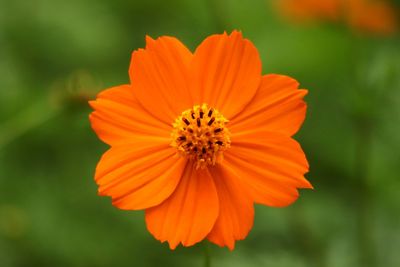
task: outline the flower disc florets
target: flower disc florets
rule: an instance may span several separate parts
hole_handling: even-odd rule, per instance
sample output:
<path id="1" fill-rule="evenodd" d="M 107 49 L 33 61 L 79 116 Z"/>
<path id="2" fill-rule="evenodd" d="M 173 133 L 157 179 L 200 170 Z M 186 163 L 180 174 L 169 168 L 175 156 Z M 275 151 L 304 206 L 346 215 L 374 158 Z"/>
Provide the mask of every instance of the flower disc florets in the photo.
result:
<path id="1" fill-rule="evenodd" d="M 172 140 L 171 146 L 177 149 L 178 153 L 195 161 L 196 168 L 204 168 L 209 165 L 214 165 L 223 157 L 223 152 L 231 146 L 230 133 L 225 125 L 228 121 L 218 110 L 211 108 L 206 104 L 196 105 L 192 108 L 184 111 L 173 123 Z"/>

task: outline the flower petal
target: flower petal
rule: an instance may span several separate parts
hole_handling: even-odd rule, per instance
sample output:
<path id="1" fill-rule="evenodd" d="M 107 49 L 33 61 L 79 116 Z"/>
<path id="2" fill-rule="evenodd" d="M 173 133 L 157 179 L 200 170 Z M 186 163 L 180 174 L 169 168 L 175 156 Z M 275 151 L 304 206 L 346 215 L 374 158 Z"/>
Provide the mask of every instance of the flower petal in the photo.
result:
<path id="1" fill-rule="evenodd" d="M 162 242 L 167 241 L 171 249 L 175 249 L 180 242 L 185 246 L 190 246 L 204 239 L 211 230 L 216 220 L 219 211 L 218 198 L 214 182 L 207 169 L 201 170 L 196 170 L 190 161 L 187 166 L 180 182 L 174 193 L 168 199 L 158 206 L 146 210 L 146 221 L 147 227 L 154 237 Z"/>
<path id="2" fill-rule="evenodd" d="M 229 250 L 233 250 L 235 245 L 235 240 L 241 240 L 246 237 L 253 225 L 254 215 L 254 208 L 253 202 L 234 173 L 224 168 L 220 165 L 210 168 L 210 173 L 212 174 L 216 186 L 219 199 L 220 213 L 212 230 L 207 238 L 212 242 L 220 246 L 228 246 Z"/>
<path id="3" fill-rule="evenodd" d="M 298 193 L 297 188 L 312 188 L 312 185 L 304 178 L 304 174 L 308 171 L 308 164 L 305 156 L 299 144 L 291 138 L 278 133 L 274 133 L 263 131 L 251 131 L 238 134 L 232 136 L 232 141 L 231 148 L 224 153 L 224 157 L 223 166 L 236 174 L 247 188 L 256 203 L 278 207 L 286 206 L 294 202 L 298 197 Z"/>
<path id="4" fill-rule="evenodd" d="M 241 32 L 233 31 L 229 37 L 226 33 L 218 35 L 213 35 L 204 40 L 196 50 L 194 55 L 191 72 L 191 88 L 194 100 L 197 104 L 206 103 L 210 106 L 218 109 L 228 119 L 241 112 L 255 94 L 259 85 L 261 77 L 261 61 L 257 50 L 249 40 L 243 38 Z"/>
<path id="5" fill-rule="evenodd" d="M 291 136 L 297 132 L 305 118 L 306 108 L 306 103 L 302 100 L 308 91 L 303 89 L 299 90 L 297 81 L 287 76 L 281 75 L 271 74 L 262 77 L 262 82 L 256 95 L 246 108 L 236 117 L 231 119 L 229 127 L 232 132 L 238 132 L 250 129 L 264 130 L 276 132 Z"/>
<path id="6" fill-rule="evenodd" d="M 186 164 L 186 159 L 173 157 L 176 151 L 168 146 L 168 139 L 154 138 L 136 138 L 134 142 L 126 143 L 122 145 L 110 148 L 102 157 L 96 168 L 95 180 L 99 187 L 99 195 L 112 196 L 113 205 L 121 209 L 134 210 L 138 210 L 148 208 L 159 204 L 170 196 L 175 189 L 179 182 Z"/>
<path id="7" fill-rule="evenodd" d="M 185 110 L 193 106 L 187 84 L 189 65 L 192 58 L 192 54 L 178 39 L 171 37 L 164 36 L 154 40 L 147 36 L 146 40 L 147 44 L 146 49 L 141 49 L 133 52 L 129 72 L 130 78 L 134 93 L 139 102 L 152 114 L 169 125 L 171 125 L 175 118 Z"/>
<path id="8" fill-rule="evenodd" d="M 137 136 L 149 135 L 154 136 L 161 136 L 168 137 L 170 134 L 170 127 L 152 116 L 139 105 L 132 92 L 132 88 L 128 85 L 122 85 L 102 91 L 98 96 L 96 100 L 89 102 L 94 110 L 89 116 L 92 127 L 102 141 L 110 145 L 120 143 Z"/>

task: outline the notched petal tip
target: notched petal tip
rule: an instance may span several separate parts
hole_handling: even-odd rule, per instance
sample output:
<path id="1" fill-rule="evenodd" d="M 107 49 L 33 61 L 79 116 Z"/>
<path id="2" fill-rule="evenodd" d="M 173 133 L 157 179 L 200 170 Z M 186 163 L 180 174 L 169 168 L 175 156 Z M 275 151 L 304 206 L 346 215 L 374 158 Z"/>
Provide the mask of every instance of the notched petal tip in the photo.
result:
<path id="1" fill-rule="evenodd" d="M 137 56 L 142 53 L 146 51 L 144 48 L 139 48 L 137 49 L 132 51 L 131 56 L 131 63 L 132 61 L 135 55 L 136 56 Z"/>
<path id="2" fill-rule="evenodd" d="M 303 95 L 303 97 L 307 95 L 309 92 L 309 90 L 304 88 L 300 88 L 296 90 L 298 90 L 299 93 L 300 91 Z"/>
<path id="3" fill-rule="evenodd" d="M 148 46 L 152 45 L 157 41 L 150 36 L 148 35 L 145 36 L 146 48 L 148 48 Z"/>
<path id="4" fill-rule="evenodd" d="M 229 36 L 232 37 L 236 37 L 241 39 L 245 39 L 243 37 L 242 31 L 240 30 L 235 30 L 237 29 L 233 30 Z"/>
<path id="5" fill-rule="evenodd" d="M 305 178 L 304 178 L 302 182 L 302 183 L 301 187 L 298 188 L 305 189 L 309 189 L 313 190 L 315 189 L 313 185 Z"/>
<path id="6" fill-rule="evenodd" d="M 93 104 L 94 104 L 96 100 L 89 100 L 88 102 L 89 106 L 93 108 Z"/>
<path id="7" fill-rule="evenodd" d="M 233 243 L 228 244 L 222 243 L 218 243 L 215 241 L 209 239 L 211 238 L 208 238 L 208 240 L 209 242 L 214 244 L 221 248 L 227 248 L 230 250 L 228 251 L 233 251 L 235 248 L 236 243 L 235 241 L 239 241 L 244 239 L 238 239 L 234 241 L 233 242 Z"/>

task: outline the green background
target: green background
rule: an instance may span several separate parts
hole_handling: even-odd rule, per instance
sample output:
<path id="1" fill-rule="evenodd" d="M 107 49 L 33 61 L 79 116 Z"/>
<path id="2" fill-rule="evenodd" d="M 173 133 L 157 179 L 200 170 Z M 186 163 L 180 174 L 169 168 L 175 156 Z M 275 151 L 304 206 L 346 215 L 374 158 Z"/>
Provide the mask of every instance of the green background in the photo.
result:
<path id="1" fill-rule="evenodd" d="M 400 267 L 400 176 L 400 36 L 382 37 L 356 34 L 342 24 L 295 24 L 281 18 L 268 1 L 257 0 L 247 1 L 235 0 L 197 1 L 54 0 L 11 1 L 0 0 L 0 267 L 51 266 L 203 266 L 203 245 L 169 251 L 167 244 L 160 244 L 147 232 L 142 212 L 121 211 L 113 207 L 109 199 L 97 196 L 97 187 L 93 179 L 96 163 L 107 146 L 99 141 L 89 125 L 87 100 L 104 88 L 129 82 L 127 72 L 132 51 L 145 45 L 145 34 L 155 37 L 162 35 L 176 36 L 192 50 L 208 35 L 238 29 L 258 47 L 263 63 L 263 74 L 276 73 L 289 75 L 299 80 L 302 87 L 310 90 L 306 100 L 309 106 L 306 121 L 296 138 L 302 144 L 310 163 L 310 173 L 306 175 L 316 190 L 302 190 L 300 199 L 292 206 L 281 209 L 257 206 L 254 226 L 246 240 L 237 242 L 234 252 L 208 244 L 213 266 L 334 267 L 375 266 Z"/>

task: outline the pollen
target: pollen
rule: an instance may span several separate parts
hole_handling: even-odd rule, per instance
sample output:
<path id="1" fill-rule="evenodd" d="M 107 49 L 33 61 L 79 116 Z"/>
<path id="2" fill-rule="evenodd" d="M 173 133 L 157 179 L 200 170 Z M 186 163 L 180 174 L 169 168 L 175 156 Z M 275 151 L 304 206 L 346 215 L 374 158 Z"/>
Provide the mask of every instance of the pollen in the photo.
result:
<path id="1" fill-rule="evenodd" d="M 196 169 L 200 168 L 204 168 L 210 165 L 214 165 L 223 158 L 223 151 L 229 148 L 231 143 L 229 131 L 225 125 L 228 121 L 219 111 L 210 107 L 206 104 L 192 106 L 193 108 L 183 111 L 181 115 L 177 118 L 173 124 L 172 139 L 171 146 L 177 149 L 179 155 L 187 157 L 195 162 Z"/>

